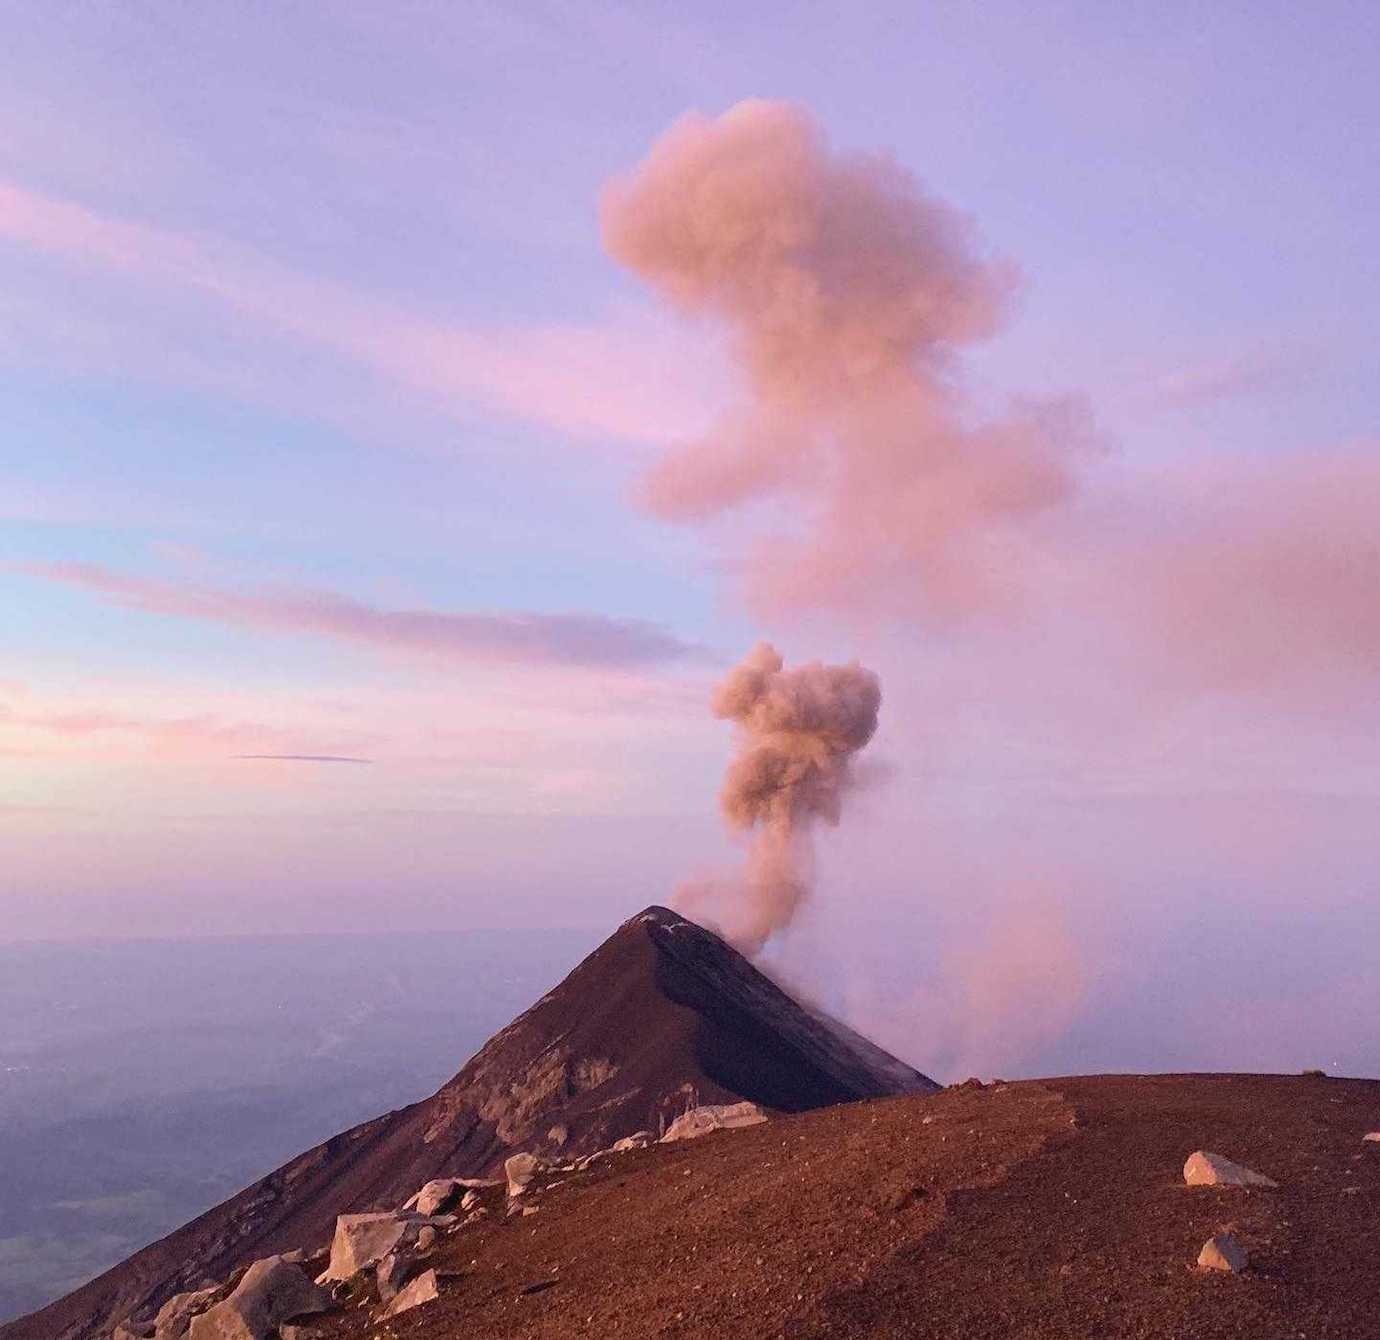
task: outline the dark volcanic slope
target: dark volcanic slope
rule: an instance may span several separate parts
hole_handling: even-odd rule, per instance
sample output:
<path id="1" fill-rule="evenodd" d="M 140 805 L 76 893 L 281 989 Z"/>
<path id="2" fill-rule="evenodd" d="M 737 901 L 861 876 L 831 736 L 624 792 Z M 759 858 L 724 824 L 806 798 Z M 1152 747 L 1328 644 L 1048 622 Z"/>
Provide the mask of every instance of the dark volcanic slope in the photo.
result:
<path id="1" fill-rule="evenodd" d="M 430 1177 L 482 1175 L 515 1149 L 576 1154 L 601 1148 L 641 1128 L 657 1128 L 690 1105 L 750 1099 L 779 1112 L 796 1112 L 855 1099 L 935 1090 L 934 1083 L 848 1031 L 807 1014 L 720 939 L 663 908 L 652 908 L 629 921 L 551 992 L 496 1036 L 434 1097 L 336 1136 L 41 1312 L 0 1327 L 0 1340 L 88 1340 L 133 1310 L 273 1252 L 326 1241 L 337 1213 L 397 1206 Z"/>
<path id="2" fill-rule="evenodd" d="M 491 1220 L 461 1229 L 434 1263 L 446 1276 L 439 1299 L 380 1327 L 365 1309 L 335 1314 L 321 1325 L 329 1340 L 390 1336 L 398 1340 L 650 1340 L 654 1337 L 809 1340 L 1380 1340 L 1380 1145 L 1361 1143 L 1364 1131 L 1380 1128 L 1380 1082 L 1269 1076 L 1098 1077 L 1022 1083 L 832 1108 L 633 1153 L 538 1194 L 536 1216 Z M 1185 1187 L 1182 1163 L 1199 1146 L 1220 1151 L 1278 1179 L 1278 1190 Z M 1198 1270 L 1194 1263 L 1205 1239 L 1231 1225 L 1253 1255 L 1253 1269 L 1236 1278 Z"/>

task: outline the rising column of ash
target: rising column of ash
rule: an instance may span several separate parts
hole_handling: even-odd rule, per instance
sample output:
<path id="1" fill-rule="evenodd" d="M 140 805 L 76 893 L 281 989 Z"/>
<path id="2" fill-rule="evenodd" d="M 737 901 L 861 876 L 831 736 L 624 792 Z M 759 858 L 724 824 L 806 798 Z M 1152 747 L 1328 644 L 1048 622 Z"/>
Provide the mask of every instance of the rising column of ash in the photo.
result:
<path id="1" fill-rule="evenodd" d="M 720 797 L 722 812 L 732 828 L 752 834 L 744 870 L 737 879 L 688 881 L 677 893 L 676 903 L 688 911 L 706 905 L 724 916 L 724 933 L 744 952 L 757 953 L 771 935 L 787 926 L 811 888 L 814 865 L 812 831 L 816 823 L 838 824 L 844 796 L 853 783 L 852 759 L 875 734 L 882 695 L 877 675 L 856 663 L 836 667 L 814 662 L 786 670 L 781 654 L 771 645 L 762 641 L 717 686 L 711 703 L 715 715 L 738 726 L 738 750 L 728 769 Z"/>

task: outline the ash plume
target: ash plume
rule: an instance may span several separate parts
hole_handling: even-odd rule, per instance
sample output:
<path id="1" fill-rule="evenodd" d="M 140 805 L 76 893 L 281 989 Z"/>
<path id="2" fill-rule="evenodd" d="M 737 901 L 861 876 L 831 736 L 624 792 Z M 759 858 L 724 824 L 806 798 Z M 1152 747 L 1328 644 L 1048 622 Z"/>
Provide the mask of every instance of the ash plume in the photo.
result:
<path id="1" fill-rule="evenodd" d="M 813 662 L 787 670 L 778 650 L 762 641 L 723 680 L 712 697 L 713 714 L 738 726 L 740 747 L 728 769 L 719 800 L 728 825 L 752 836 L 745 867 L 736 882 L 696 881 L 681 887 L 676 902 L 689 907 L 707 901 L 726 906 L 726 934 L 745 952 L 756 953 L 771 935 L 787 926 L 811 887 L 813 870 L 812 830 L 817 823 L 838 824 L 844 796 L 853 783 L 852 759 L 875 734 L 881 698 L 878 676 L 856 663 L 836 667 Z"/>
<path id="2" fill-rule="evenodd" d="M 897 756 L 915 761 L 907 794 L 891 796 L 892 841 L 856 848 L 834 878 L 877 907 L 925 901 L 926 937 L 955 942 L 905 1021 L 952 1018 L 945 1043 L 952 1064 L 1015 1063 L 1003 1046 L 1036 1051 L 1071 1020 L 1094 973 L 1088 929 L 1108 918 L 1103 888 L 1134 889 L 1154 870 L 1158 886 L 1208 890 L 1273 882 L 1281 901 L 1305 886 L 1345 907 L 1341 890 L 1368 878 L 1376 778 L 1372 743 L 1380 731 L 1380 454 L 1375 437 L 1264 450 L 1255 441 L 1166 451 L 1147 438 L 1129 455 L 1099 449 L 1081 396 L 986 406 L 961 380 L 964 356 L 1003 327 L 1016 282 L 1012 270 L 982 251 L 970 222 L 889 157 L 837 151 L 807 110 L 786 103 L 744 102 L 718 117 L 684 116 L 602 198 L 605 249 L 667 305 L 724 335 L 739 389 L 705 437 L 669 444 L 642 483 L 642 503 L 669 521 L 715 524 L 716 555 L 773 623 L 804 614 L 859 637 L 888 682 L 888 726 Z M 681 901 L 734 913 L 729 936 L 754 949 L 788 921 L 811 885 L 813 817 L 796 823 L 795 802 L 752 791 L 754 731 L 743 723 L 744 750 L 724 794 L 728 820 L 753 838 L 738 880 L 690 884 Z M 1142 922 L 1126 898 L 1113 918 L 1148 952 L 1177 953 L 1174 917 Z M 1038 938 L 1022 892 L 1031 880 L 1050 890 L 1071 931 Z M 966 932 L 980 866 L 994 930 L 985 951 Z M 1201 844 L 1204 875 L 1178 863 L 1187 842 Z M 801 954 L 800 933 L 769 949 L 773 960 Z M 834 943 L 816 976 L 840 974 Z M 964 893 L 948 929 L 946 888 Z M 1274 1002 L 1260 993 L 1253 1013 L 1265 1018 Z M 1355 861 L 1333 879 L 1318 871 Z"/>
<path id="3" fill-rule="evenodd" d="M 909 173 L 885 156 L 835 153 L 807 111 L 787 103 L 748 100 L 714 120 L 693 113 L 676 122 L 634 171 L 609 185 L 602 202 L 602 232 L 609 253 L 685 314 L 718 320 L 730 334 L 744 395 L 707 438 L 673 447 L 644 481 L 643 501 L 669 520 L 704 521 L 754 501 L 784 504 L 779 533 L 761 536 L 746 570 L 756 604 L 776 607 L 829 604 L 849 610 L 917 592 L 941 613 L 989 602 L 1007 525 L 1060 502 L 1072 488 L 1065 447 L 1083 430 L 1067 405 L 1029 403 L 1000 419 L 983 423 L 954 377 L 957 353 L 1000 328 L 1015 283 L 1012 269 L 981 254 L 966 216 L 926 192 Z"/>

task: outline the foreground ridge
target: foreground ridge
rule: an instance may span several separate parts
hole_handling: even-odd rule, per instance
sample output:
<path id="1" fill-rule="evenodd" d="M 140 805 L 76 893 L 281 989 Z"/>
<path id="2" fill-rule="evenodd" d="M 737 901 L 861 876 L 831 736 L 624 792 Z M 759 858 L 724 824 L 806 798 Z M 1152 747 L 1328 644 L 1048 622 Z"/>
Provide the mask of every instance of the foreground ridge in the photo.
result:
<path id="1" fill-rule="evenodd" d="M 330 1251 L 275 1256 L 167 1308 L 193 1316 L 186 1340 L 220 1340 L 248 1315 L 250 1340 L 274 1340 L 257 1316 L 282 1317 L 276 1340 L 353 1340 L 425 1334 L 430 1340 L 688 1337 L 915 1340 L 1066 1340 L 1070 1336 L 1283 1340 L 1306 1336 L 1377 1340 L 1375 1224 L 1380 1207 L 1380 1143 L 1364 1140 L 1380 1100 L 1380 1082 L 1274 1076 L 1172 1074 L 958 1085 L 938 1094 L 846 1104 L 802 1114 L 768 1116 L 748 1103 L 687 1113 L 682 1137 L 641 1132 L 595 1154 L 557 1161 L 524 1151 L 507 1157 L 503 1179 L 437 1179 L 391 1211 L 340 1217 Z M 183 1340 L 146 1313 L 116 1340 Z M 1214 1164 L 1222 1180 L 1198 1180 L 1204 1160 Z M 1191 1148 L 1207 1133 L 1224 1152 Z"/>

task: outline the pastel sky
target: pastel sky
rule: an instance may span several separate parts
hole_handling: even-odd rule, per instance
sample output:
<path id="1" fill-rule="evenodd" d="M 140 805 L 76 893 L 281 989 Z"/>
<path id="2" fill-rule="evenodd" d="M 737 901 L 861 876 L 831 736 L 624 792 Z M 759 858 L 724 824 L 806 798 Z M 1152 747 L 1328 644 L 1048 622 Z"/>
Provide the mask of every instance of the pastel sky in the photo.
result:
<path id="1" fill-rule="evenodd" d="M 1380 1067 L 1362 1020 L 1379 1009 L 1380 621 L 1380 361 L 1376 341 L 1380 14 L 1372 4 L 654 4 L 346 3 L 10 7 L 0 68 L 0 938 L 213 934 L 413 926 L 607 925 L 736 855 L 714 808 L 730 739 L 706 706 L 711 683 L 762 635 L 793 660 L 858 658 L 881 674 L 884 700 L 871 773 L 839 830 L 823 835 L 814 908 L 776 952 L 781 972 L 913 1058 L 942 1066 L 1099 1062 Z M 744 392 L 732 312 L 687 312 L 605 239 L 600 202 L 688 112 L 715 121 L 746 98 L 783 102 L 838 155 L 881 154 L 971 223 L 975 246 L 1012 278 L 1004 321 L 959 351 L 963 423 L 1011 403 L 1067 406 L 1048 429 L 1072 498 L 1022 525 L 1000 590 L 1018 590 L 1019 614 L 969 613 L 970 549 L 874 582 L 876 544 L 909 524 L 893 506 L 872 538 L 866 510 L 842 550 L 827 491 L 779 497 L 687 523 L 647 504 L 646 478 L 675 444 L 711 438 Z M 766 597 L 750 576 L 777 522 L 846 562 L 867 600 Z"/>

